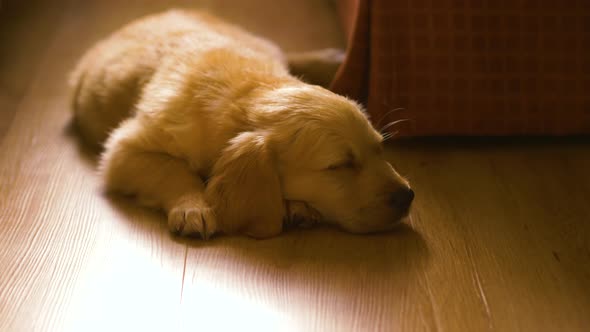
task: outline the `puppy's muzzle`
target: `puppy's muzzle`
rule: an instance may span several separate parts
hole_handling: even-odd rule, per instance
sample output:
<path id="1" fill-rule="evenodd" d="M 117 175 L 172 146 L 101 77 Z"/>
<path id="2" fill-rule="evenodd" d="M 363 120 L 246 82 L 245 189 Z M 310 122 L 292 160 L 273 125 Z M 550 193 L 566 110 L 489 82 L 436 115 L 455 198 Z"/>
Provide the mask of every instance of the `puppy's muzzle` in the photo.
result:
<path id="1" fill-rule="evenodd" d="M 392 207 L 397 211 L 404 215 L 408 212 L 415 195 L 413 190 L 410 188 L 400 188 L 393 192 L 390 197 L 389 202 L 391 207 Z"/>

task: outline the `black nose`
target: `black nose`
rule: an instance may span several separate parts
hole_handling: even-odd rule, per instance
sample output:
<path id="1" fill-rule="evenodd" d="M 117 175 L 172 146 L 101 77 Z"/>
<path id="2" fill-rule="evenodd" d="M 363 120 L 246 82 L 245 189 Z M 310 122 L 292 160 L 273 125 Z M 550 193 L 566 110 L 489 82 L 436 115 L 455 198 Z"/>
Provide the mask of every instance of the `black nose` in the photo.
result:
<path id="1" fill-rule="evenodd" d="M 402 188 L 397 190 L 391 195 L 390 200 L 391 205 L 396 209 L 402 211 L 407 210 L 410 206 L 414 198 L 414 191 L 410 188 Z"/>

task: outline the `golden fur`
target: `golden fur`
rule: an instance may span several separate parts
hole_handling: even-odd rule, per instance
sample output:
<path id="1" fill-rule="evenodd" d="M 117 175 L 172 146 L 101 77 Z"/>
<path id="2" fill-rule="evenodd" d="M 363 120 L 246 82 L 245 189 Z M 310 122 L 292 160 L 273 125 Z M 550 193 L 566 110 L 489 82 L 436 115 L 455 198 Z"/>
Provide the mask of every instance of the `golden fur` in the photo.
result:
<path id="1" fill-rule="evenodd" d="M 380 134 L 374 130 L 357 104 L 320 87 L 307 84 L 290 75 L 284 55 L 276 45 L 204 13 L 174 10 L 141 19 L 126 26 L 90 49 L 81 60 L 72 76 L 73 102 L 76 123 L 87 140 L 104 148 L 99 167 L 107 189 L 136 196 L 141 203 L 166 210 L 170 230 L 184 234 L 200 234 L 204 239 L 215 233 L 241 233 L 260 238 L 274 236 L 281 232 L 284 220 L 300 219 L 335 223 L 352 232 L 369 232 L 390 229 L 407 213 L 407 207 L 398 208 L 391 204 L 391 193 L 408 188 L 408 183 L 383 159 Z"/>

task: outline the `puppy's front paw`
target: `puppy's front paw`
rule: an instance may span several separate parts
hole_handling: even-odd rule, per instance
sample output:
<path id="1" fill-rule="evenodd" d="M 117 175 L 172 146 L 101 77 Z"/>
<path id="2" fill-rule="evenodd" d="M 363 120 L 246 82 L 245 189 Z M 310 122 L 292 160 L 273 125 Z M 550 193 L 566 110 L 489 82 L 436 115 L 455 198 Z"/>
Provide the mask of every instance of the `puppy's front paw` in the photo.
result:
<path id="1" fill-rule="evenodd" d="M 319 212 L 311 207 L 306 203 L 302 201 L 286 201 L 287 214 L 285 222 L 287 226 L 293 226 L 310 227 L 315 224 L 321 221 L 321 216 Z"/>
<path id="2" fill-rule="evenodd" d="M 199 234 L 202 238 L 206 240 L 217 231 L 217 223 L 212 209 L 201 199 L 187 199 L 189 200 L 184 200 L 171 209 L 168 213 L 168 225 L 171 232 L 186 236 Z"/>

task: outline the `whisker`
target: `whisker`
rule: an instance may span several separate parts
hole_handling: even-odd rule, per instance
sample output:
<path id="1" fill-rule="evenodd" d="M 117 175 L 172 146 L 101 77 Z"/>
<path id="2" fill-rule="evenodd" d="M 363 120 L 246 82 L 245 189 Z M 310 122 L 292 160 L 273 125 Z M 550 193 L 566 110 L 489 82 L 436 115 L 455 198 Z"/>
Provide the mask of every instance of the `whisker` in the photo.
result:
<path id="1" fill-rule="evenodd" d="M 382 127 L 380 131 L 382 132 L 397 124 L 405 122 L 411 121 L 413 120 L 409 119 L 405 118 L 407 119 L 401 119 L 394 121 L 391 122 L 387 124 L 383 127 Z"/>
<path id="2" fill-rule="evenodd" d="M 390 133 L 389 132 L 383 135 L 384 139 L 383 141 L 384 143 L 393 138 L 400 132 L 398 131 L 394 131 L 396 132 Z"/>
<path id="3" fill-rule="evenodd" d="M 405 110 L 405 108 L 397 108 L 387 111 L 384 115 L 383 114 L 377 123 L 376 126 L 378 127 L 380 126 L 382 121 L 385 119 L 391 114 L 395 112 Z"/>

